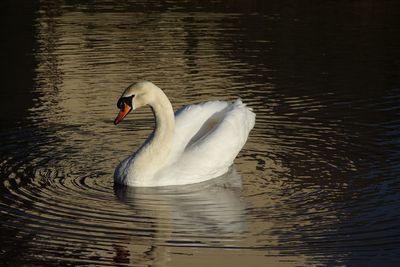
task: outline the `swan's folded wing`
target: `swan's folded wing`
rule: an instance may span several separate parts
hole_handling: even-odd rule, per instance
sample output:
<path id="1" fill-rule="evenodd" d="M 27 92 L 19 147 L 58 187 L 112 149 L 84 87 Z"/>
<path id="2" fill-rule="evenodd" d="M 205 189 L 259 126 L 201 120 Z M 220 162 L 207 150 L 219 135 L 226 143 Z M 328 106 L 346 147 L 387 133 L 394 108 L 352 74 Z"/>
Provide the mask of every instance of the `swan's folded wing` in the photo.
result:
<path id="1" fill-rule="evenodd" d="M 202 135 L 196 137 L 194 141 L 189 141 L 181 154 L 179 159 L 169 168 L 171 180 L 173 176 L 178 177 L 185 176 L 186 182 L 200 182 L 207 179 L 221 175 L 227 171 L 232 164 L 235 158 L 242 148 L 246 141 L 250 130 L 254 127 L 255 119 L 255 114 L 239 100 L 228 105 L 225 109 L 221 110 L 217 116 L 221 116 L 217 124 L 210 124 L 214 126 L 207 131 L 203 131 Z"/>
<path id="2" fill-rule="evenodd" d="M 239 100 L 227 107 L 220 122 L 193 143 L 189 143 L 185 150 L 185 159 L 193 159 L 197 158 L 201 165 L 210 169 L 227 168 L 232 164 L 234 159 L 243 147 L 248 137 L 250 130 L 254 127 L 255 119 L 255 114 L 250 110 Z M 208 154 L 208 157 L 203 156 Z"/>

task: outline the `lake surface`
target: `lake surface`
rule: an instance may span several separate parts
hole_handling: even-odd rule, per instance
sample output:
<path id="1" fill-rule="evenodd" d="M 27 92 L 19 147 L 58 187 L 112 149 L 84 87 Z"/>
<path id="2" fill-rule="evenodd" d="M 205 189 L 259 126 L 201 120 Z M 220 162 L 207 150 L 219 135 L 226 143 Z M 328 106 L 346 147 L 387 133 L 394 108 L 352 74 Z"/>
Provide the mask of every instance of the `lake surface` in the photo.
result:
<path id="1" fill-rule="evenodd" d="M 200 1 L 124 1 L 119 4 L 108 1 L 92 1 L 88 5 L 75 1 L 41 1 L 21 4 L 1 2 L 2 87 L 0 92 L 0 262 L 2 266 L 62 265 L 123 266 L 295 266 L 314 265 L 399 266 L 400 258 L 400 2 L 345 1 L 314 4 L 292 1 Z M 257 114 L 256 125 L 230 173 L 212 181 L 191 186 L 158 188 L 123 188 L 114 186 L 112 175 L 117 164 L 143 142 L 154 126 L 150 108 L 134 111 L 117 127 L 112 123 L 117 113 L 116 103 L 122 91 L 132 82 L 139 79 L 149 80 L 164 89 L 176 109 L 185 104 L 217 99 L 232 100 L 241 97 Z"/>

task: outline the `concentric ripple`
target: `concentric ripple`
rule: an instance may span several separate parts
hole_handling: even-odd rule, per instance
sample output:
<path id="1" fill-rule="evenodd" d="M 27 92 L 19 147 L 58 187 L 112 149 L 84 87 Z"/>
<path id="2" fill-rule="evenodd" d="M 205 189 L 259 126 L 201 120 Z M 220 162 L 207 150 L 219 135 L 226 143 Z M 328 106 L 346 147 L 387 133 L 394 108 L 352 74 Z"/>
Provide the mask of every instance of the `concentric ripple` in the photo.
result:
<path id="1" fill-rule="evenodd" d="M 392 23 L 400 7 L 351 3 L 328 3 L 324 6 L 305 6 L 293 3 L 282 9 L 280 4 L 227 1 L 204 4 L 178 1 L 125 1 L 121 3 L 98 1 L 88 4 L 41 1 L 20 7 L 25 13 L 16 35 L 9 35 L 10 40 L 20 40 L 20 35 L 26 37 L 12 61 L 18 62 L 18 78 L 4 74 L 5 91 L 1 94 L 0 167 L 0 266 L 71 266 L 82 265 L 105 266 L 248 266 L 361 265 L 394 266 L 400 262 L 400 152 L 400 95 L 398 63 L 400 56 L 400 28 Z M 149 134 L 153 125 L 150 109 L 133 111 L 117 128 L 112 122 L 117 111 L 115 105 L 121 91 L 131 82 L 138 79 L 151 80 L 164 89 L 176 109 L 183 105 L 211 99 L 241 99 L 257 113 L 256 125 L 230 172 L 218 179 L 195 185 L 159 188 L 127 188 L 113 185 L 113 172 L 119 161 L 131 153 Z M 9 11 L 12 16 L 19 14 L 17 9 Z"/>

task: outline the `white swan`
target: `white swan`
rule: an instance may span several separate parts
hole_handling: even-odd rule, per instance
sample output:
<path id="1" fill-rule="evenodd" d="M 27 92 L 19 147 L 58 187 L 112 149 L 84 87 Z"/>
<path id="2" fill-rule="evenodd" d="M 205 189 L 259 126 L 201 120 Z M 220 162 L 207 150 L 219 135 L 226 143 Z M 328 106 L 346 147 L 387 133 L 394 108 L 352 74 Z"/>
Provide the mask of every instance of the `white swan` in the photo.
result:
<path id="1" fill-rule="evenodd" d="M 172 105 L 162 90 L 152 83 L 147 81 L 140 81 L 129 86 L 124 92 L 119 100 L 117 106 L 121 110 L 113 123 L 118 124 L 129 112 L 145 105 L 149 105 L 152 109 L 156 122 L 155 130 L 138 150 L 119 164 L 114 172 L 114 181 L 119 184 L 134 186 L 156 186 L 179 185 L 196 183 L 220 176 L 227 172 L 246 141 L 250 130 L 254 127 L 255 119 L 255 114 L 238 99 L 233 103 L 222 101 L 212 101 L 185 106 L 174 114 Z"/>

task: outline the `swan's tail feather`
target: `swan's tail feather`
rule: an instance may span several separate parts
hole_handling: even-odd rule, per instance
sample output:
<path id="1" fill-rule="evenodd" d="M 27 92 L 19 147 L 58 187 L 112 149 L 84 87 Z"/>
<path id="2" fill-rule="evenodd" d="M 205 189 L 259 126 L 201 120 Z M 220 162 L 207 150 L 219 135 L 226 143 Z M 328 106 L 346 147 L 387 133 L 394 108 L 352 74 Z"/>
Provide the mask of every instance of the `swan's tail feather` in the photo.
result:
<path id="1" fill-rule="evenodd" d="M 255 123 L 256 114 L 254 113 L 253 108 L 249 107 L 244 103 L 243 103 L 241 98 L 238 98 L 237 100 L 232 103 L 232 105 L 231 109 L 240 108 L 238 109 L 244 112 L 246 118 L 244 121 L 246 122 L 247 126 L 248 132 L 254 127 Z"/>

